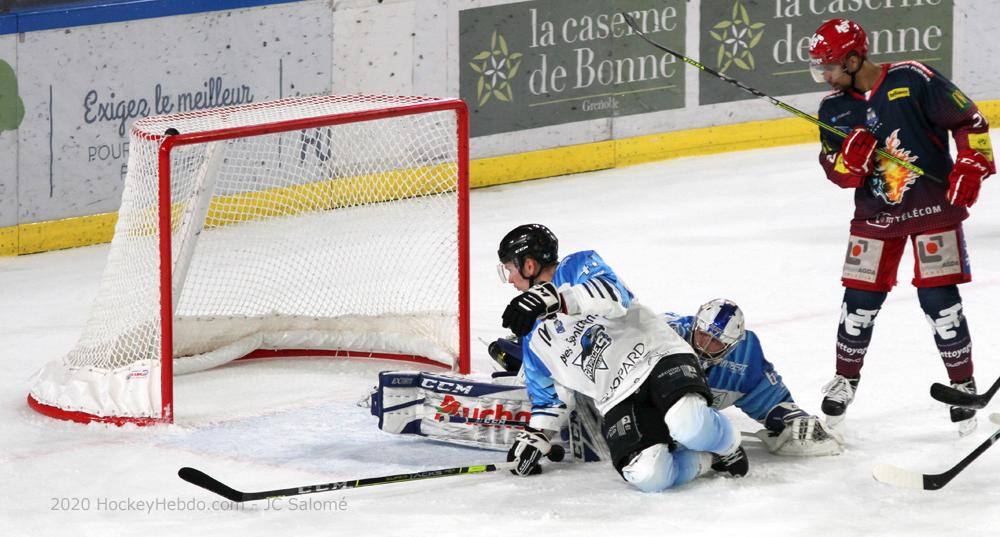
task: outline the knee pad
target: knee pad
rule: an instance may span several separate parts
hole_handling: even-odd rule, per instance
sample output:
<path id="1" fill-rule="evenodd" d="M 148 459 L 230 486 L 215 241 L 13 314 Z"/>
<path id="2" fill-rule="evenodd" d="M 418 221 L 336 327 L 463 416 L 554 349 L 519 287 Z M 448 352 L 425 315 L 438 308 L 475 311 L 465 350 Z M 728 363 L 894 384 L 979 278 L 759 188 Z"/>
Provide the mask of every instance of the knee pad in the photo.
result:
<path id="1" fill-rule="evenodd" d="M 942 311 L 961 303 L 961 298 L 957 285 L 949 285 L 949 286 L 926 288 L 917 288 L 917 295 L 922 309 L 929 317 L 936 318 L 942 316 Z"/>
<path id="2" fill-rule="evenodd" d="M 929 288 L 918 288 L 918 298 L 927 320 L 934 331 L 935 336 L 944 342 L 957 339 L 967 339 L 968 328 L 963 328 L 964 320 L 963 307 L 957 285 Z"/>
<path id="3" fill-rule="evenodd" d="M 622 474 L 626 481 L 644 492 L 658 492 L 687 482 L 711 470 L 712 458 L 711 453 L 686 450 L 679 450 L 671 453 L 667 444 L 658 444 L 647 448 L 634 457 L 629 464 L 622 469 Z"/>
<path id="4" fill-rule="evenodd" d="M 643 450 L 632 459 L 622 470 L 622 474 L 625 480 L 644 492 L 655 492 L 664 490 L 672 486 L 677 478 L 672 455 L 667 444 L 657 444 Z"/>
<path id="5" fill-rule="evenodd" d="M 871 328 L 878 313 L 887 296 L 887 292 L 879 292 L 847 288 L 844 294 L 840 323 L 843 331 L 852 336 L 860 336 L 862 332 Z"/>
<path id="6" fill-rule="evenodd" d="M 673 438 L 683 444 L 685 439 L 689 438 L 704 427 L 711 411 L 704 398 L 697 394 L 689 393 L 679 398 L 666 412 L 664 420 Z"/>
<path id="7" fill-rule="evenodd" d="M 686 394 L 669 409 L 664 417 L 671 437 L 678 443 L 691 450 L 718 453 L 727 453 L 739 446 L 740 437 L 728 420 L 715 409 L 709 407 L 703 398 L 697 394 Z"/>

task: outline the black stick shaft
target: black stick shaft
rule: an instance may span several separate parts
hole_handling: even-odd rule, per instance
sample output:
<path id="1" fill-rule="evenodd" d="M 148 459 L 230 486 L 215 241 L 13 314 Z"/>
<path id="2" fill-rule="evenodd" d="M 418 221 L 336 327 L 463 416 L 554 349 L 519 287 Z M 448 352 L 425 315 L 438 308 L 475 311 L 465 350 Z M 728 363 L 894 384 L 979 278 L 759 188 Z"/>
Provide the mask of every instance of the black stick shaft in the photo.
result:
<path id="1" fill-rule="evenodd" d="M 743 83 L 706 66 L 697 61 L 652 40 L 642 31 L 633 17 L 627 13 L 622 13 L 626 22 L 635 32 L 641 38 L 654 47 L 668 53 L 700 70 L 710 74 L 743 90 L 759 98 L 765 99 L 773 105 L 842 138 L 846 138 L 848 134 L 804 112 Z M 902 160 L 880 148 L 875 151 L 881 156 L 917 174 L 943 184 L 944 181 L 934 176 L 927 174 L 919 167 L 909 162 Z"/>
<path id="2" fill-rule="evenodd" d="M 942 488 L 963 470 L 973 461 L 981 455 L 995 443 L 1000 439 L 1000 428 L 972 452 L 964 458 L 952 468 L 940 474 L 930 475 L 923 475 L 924 490 L 936 490 Z"/>
<path id="3" fill-rule="evenodd" d="M 255 492 L 245 492 L 234 489 L 201 471 L 190 467 L 181 468 L 178 472 L 179 478 L 224 497 L 233 502 L 244 502 L 276 497 L 292 496 L 386 484 L 404 482 L 459 475 L 485 473 L 514 468 L 515 463 L 496 463 L 481 465 L 449 468 L 425 471 L 318 484 Z"/>

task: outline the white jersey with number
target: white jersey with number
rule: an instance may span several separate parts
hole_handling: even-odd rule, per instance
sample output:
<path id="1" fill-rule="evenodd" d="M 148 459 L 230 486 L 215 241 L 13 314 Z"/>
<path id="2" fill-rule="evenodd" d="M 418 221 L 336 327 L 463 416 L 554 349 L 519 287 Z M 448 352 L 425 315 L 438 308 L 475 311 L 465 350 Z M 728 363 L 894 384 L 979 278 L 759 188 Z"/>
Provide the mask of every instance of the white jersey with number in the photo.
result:
<path id="1" fill-rule="evenodd" d="M 532 404 L 531 427 L 557 431 L 568 409 L 558 394 L 557 385 L 579 392 L 593 399 L 599 411 L 603 414 L 638 389 L 656 363 L 662 357 L 675 354 L 693 354 L 691 347 L 664 322 L 661 316 L 634 301 L 632 294 L 594 251 L 573 253 L 560 262 L 553 279 L 566 305 L 568 313 L 559 313 L 537 322 L 533 330 L 522 340 L 525 378 Z"/>

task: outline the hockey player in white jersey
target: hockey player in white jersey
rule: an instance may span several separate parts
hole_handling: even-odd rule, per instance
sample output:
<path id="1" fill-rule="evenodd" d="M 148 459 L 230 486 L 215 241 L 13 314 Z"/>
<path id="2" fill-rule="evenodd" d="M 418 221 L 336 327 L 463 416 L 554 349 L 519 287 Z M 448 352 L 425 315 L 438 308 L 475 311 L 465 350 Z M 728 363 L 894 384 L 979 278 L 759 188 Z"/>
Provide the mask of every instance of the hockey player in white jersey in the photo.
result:
<path id="1" fill-rule="evenodd" d="M 699 362 L 689 344 L 668 327 L 661 317 L 633 300 L 633 295 L 595 251 L 577 252 L 558 262 L 558 241 L 549 229 L 537 223 L 517 227 L 503 238 L 498 249 L 500 276 L 520 291 L 503 312 L 503 326 L 522 338 L 523 367 L 532 407 L 530 427 L 519 433 L 507 457 L 517 463 L 514 473 L 522 476 L 540 472 L 539 460 L 551 450 L 550 435 L 559 429 L 568 414 L 564 389 L 574 390 L 593 399 L 603 418 L 603 430 L 614 466 L 627 481 L 643 491 L 660 491 L 689 481 L 711 468 L 742 477 L 748 470 L 748 459 L 740 443 L 740 435 L 723 415 L 709 406 L 713 398 Z"/>

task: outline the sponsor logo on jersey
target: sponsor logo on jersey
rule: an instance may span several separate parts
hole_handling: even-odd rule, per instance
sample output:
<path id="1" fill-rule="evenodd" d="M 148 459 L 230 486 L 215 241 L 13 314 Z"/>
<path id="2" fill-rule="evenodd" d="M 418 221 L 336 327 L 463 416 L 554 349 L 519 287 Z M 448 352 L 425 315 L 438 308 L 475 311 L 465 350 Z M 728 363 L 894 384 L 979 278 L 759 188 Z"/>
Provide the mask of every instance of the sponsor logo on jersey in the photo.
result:
<path id="1" fill-rule="evenodd" d="M 603 354 L 614 340 L 607 333 L 602 325 L 593 325 L 585 331 L 580 339 L 581 353 L 574 360 L 572 365 L 580 367 L 584 374 L 591 382 L 595 382 L 596 370 L 607 370 L 608 366 L 603 357 Z"/>
<path id="2" fill-rule="evenodd" d="M 565 329 L 563 323 L 559 319 L 555 319 L 553 323 L 555 328 L 555 331 L 560 334 L 561 334 L 565 333 Z"/>
<path id="3" fill-rule="evenodd" d="M 742 364 L 730 361 L 731 360 L 724 360 L 716 365 L 722 369 L 726 369 L 736 374 L 740 375 L 744 374 L 748 367 L 746 364 Z"/>
<path id="4" fill-rule="evenodd" d="M 835 123 L 841 119 L 845 118 L 851 115 L 852 111 L 847 111 L 842 113 L 832 116 L 830 120 L 830 123 Z"/>
<path id="5" fill-rule="evenodd" d="M 889 101 L 894 101 L 894 100 L 910 96 L 910 88 L 906 87 L 892 89 L 888 93 L 888 97 Z"/>
<path id="6" fill-rule="evenodd" d="M 888 205 L 897 205 L 901 203 L 905 194 L 919 177 L 916 173 L 884 157 L 876 155 L 876 172 L 870 181 L 872 193 Z M 901 161 L 911 163 L 919 159 L 917 155 L 911 155 L 911 151 L 902 147 L 899 137 L 899 129 L 895 129 L 886 139 L 884 151 L 892 155 Z"/>
<path id="7" fill-rule="evenodd" d="M 910 219 L 941 213 L 943 210 L 939 204 L 935 206 L 918 208 L 895 216 L 886 212 L 882 212 L 866 221 L 867 225 L 883 229 L 887 228 L 893 224 L 897 224 Z"/>
<path id="8" fill-rule="evenodd" d="M 531 417 L 531 412 L 527 410 L 515 411 L 506 409 L 500 402 L 491 407 L 483 407 L 475 406 L 471 408 L 464 406 L 460 400 L 451 395 L 446 395 L 438 407 L 438 411 L 434 416 L 435 421 L 444 421 L 449 416 L 459 416 L 464 418 L 479 421 L 477 422 L 466 422 L 467 425 L 505 426 L 499 423 L 490 425 L 491 420 L 499 422 L 508 421 L 529 421 Z"/>
<path id="9" fill-rule="evenodd" d="M 959 108 L 959 109 L 964 111 L 969 109 L 972 105 L 972 102 L 957 88 L 952 91 L 950 95 L 952 99 Z"/>
<path id="10" fill-rule="evenodd" d="M 623 381 L 645 356 L 645 345 L 641 342 L 636 344 L 623 360 L 617 371 L 615 376 L 609 384 L 608 390 L 604 393 L 600 399 L 601 404 L 608 401 L 615 392 L 621 385 Z"/>

